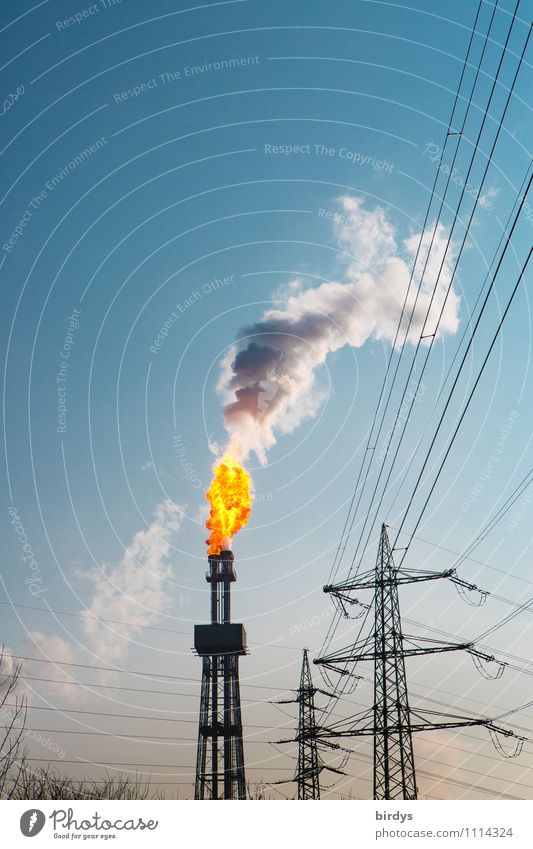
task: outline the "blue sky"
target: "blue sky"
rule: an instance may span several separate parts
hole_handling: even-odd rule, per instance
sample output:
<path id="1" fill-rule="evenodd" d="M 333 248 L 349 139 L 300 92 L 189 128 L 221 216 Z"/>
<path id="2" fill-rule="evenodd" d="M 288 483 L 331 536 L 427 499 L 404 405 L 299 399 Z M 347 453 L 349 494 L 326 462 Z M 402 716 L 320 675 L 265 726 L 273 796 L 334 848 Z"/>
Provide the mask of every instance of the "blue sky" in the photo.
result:
<path id="1" fill-rule="evenodd" d="M 4 533 L 2 640 L 18 655 L 158 672 L 191 679 L 175 686 L 176 701 L 143 692 L 127 704 L 118 691 L 31 683 L 32 704 L 144 715 L 179 710 L 185 744 L 179 751 L 184 794 L 192 769 L 200 666 L 190 651 L 193 623 L 207 619 L 204 497 L 214 457 L 209 445 L 226 441 L 218 383 L 221 359 L 244 327 L 259 321 L 267 309 L 284 309 L 291 280 L 308 289 L 329 281 L 351 282 L 355 250 L 372 243 L 371 216 L 382 212 L 399 254 L 421 230 L 477 7 L 475 3 L 430 3 L 334 2 L 234 2 L 197 5 L 126 0 L 106 7 L 51 1 L 2 13 L 4 114 L 1 276 L 5 424 L 2 480 Z M 315 415 L 276 439 L 265 465 L 249 457 L 257 497 L 249 526 L 234 542 L 238 574 L 233 611 L 247 626 L 252 653 L 242 661 L 243 684 L 272 688 L 296 686 L 302 646 L 319 651 L 331 613 L 323 593 L 368 434 L 392 343 L 371 333 L 364 345 L 339 347 L 316 369 L 317 385 L 325 396 Z M 409 567 L 444 568 L 470 541 L 531 467 L 530 310 L 525 285 L 515 300 L 420 529 L 409 553 Z M 459 326 L 435 342 L 409 431 L 364 561 L 372 566 L 381 521 L 398 528 L 417 469 L 405 470 L 432 409 L 530 162 L 531 126 L 527 97 L 531 67 L 524 61 L 455 277 Z M 460 571 L 465 578 L 518 603 L 529 597 L 529 503 L 527 491 L 514 528 L 504 519 Z M 515 3 L 503 1 L 491 30 L 441 220 L 448 235 Z M 435 453 L 444 450 L 531 240 L 531 221 L 523 214 Z M 512 609 L 496 599 L 473 611 L 440 584 L 424 597 L 406 589 L 405 615 L 443 631 L 474 637 Z M 521 5 L 469 182 L 478 187 L 524 40 L 532 4 Z M 469 661 L 445 660 L 412 668 L 413 687 L 452 704 L 472 685 Z M 509 709 L 519 702 L 529 679 L 509 670 L 506 686 L 479 680 L 461 705 L 465 711 Z M 247 752 L 252 781 L 287 775 L 293 763 L 264 744 L 269 734 L 258 731 Z M 275 698 L 276 691 L 246 689 L 245 725 L 269 727 L 291 721 L 262 699 Z M 528 611 L 492 636 L 493 648 L 527 657 Z M 46 722 L 34 711 L 34 727 L 52 728 L 74 758 L 91 752 L 83 737 L 62 732 L 82 727 L 60 713 Z M 32 595 L 10 508 L 16 511 L 38 567 L 38 592 Z M 92 615 L 177 631 L 96 625 L 10 603 Z M 344 238 L 332 216 L 343 212 L 343 199 L 358 198 L 364 212 L 356 233 Z M 115 741 L 116 761 L 160 762 L 146 742 L 129 748 Z M 81 682 L 118 683 L 94 670 L 69 668 L 68 675 Z M 532 757 L 525 752 L 519 764 L 498 766 L 498 776 L 517 781 Z M 468 93 L 483 44 L 477 35 L 463 85 Z M 65 667 L 34 663 L 31 675 L 63 679 Z M 469 781 L 460 753 L 448 750 L 453 777 Z M 148 719 L 127 725 L 131 733 L 156 734 L 159 723 Z M 473 204 L 464 199 L 455 240 L 460 243 Z M 368 780 L 344 781 L 341 785 L 368 796 Z M 443 797 L 460 791 L 438 781 L 428 793 Z M 493 6 L 483 3 L 479 26 L 485 33 Z M 122 676 L 118 685 L 146 687 L 146 679 Z M 453 744 L 477 750 L 482 733 L 473 741 L 456 737 Z M 411 529 L 424 497 L 422 490 L 405 525 Z M 436 750 L 429 738 L 418 744 L 424 757 Z M 486 763 L 476 753 L 471 769 L 485 771 Z M 370 688 L 353 697 L 368 705 Z M 158 337 L 173 310 L 178 319 Z M 461 97 L 457 109 L 459 123 L 467 105 Z M 99 740 L 93 753 L 98 759 L 106 749 Z"/>

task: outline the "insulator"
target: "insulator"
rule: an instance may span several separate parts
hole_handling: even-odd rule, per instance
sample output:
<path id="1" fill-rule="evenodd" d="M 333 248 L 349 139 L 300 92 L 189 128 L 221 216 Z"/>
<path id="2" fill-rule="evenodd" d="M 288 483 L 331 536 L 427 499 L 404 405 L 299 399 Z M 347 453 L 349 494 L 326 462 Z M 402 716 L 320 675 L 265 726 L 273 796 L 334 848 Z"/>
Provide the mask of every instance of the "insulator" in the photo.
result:
<path id="1" fill-rule="evenodd" d="M 479 607 L 484 605 L 487 599 L 488 593 L 479 589 L 476 587 L 470 588 L 466 588 L 459 583 L 453 582 L 459 596 L 470 606 Z M 478 599 L 476 602 L 475 598 L 467 594 L 471 592 L 476 593 Z"/>
<path id="2" fill-rule="evenodd" d="M 511 759 L 519 756 L 522 750 L 524 741 L 522 739 L 516 738 L 516 745 L 513 752 L 507 752 L 502 745 L 500 738 L 500 734 L 490 727 L 488 729 L 490 738 L 497 752 L 503 757 L 507 759 Z"/>
<path id="3" fill-rule="evenodd" d="M 488 680 L 497 680 L 502 676 L 505 668 L 505 664 L 496 660 L 492 659 L 488 661 L 484 661 L 480 656 L 473 652 L 470 652 L 474 664 L 481 675 Z M 496 670 L 495 674 L 491 674 L 485 664 L 490 662 L 496 664 Z"/>

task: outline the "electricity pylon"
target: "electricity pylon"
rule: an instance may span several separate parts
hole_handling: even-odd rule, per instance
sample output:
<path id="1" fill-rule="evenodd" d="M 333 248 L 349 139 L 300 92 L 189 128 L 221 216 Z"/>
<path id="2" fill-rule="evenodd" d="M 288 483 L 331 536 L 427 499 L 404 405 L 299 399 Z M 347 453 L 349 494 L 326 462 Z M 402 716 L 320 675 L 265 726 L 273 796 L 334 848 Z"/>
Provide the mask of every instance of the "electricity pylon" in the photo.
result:
<path id="1" fill-rule="evenodd" d="M 499 662 L 496 675 L 489 675 L 481 664 L 493 662 L 495 658 L 478 651 L 472 642 L 439 644 L 435 641 L 403 634 L 400 611 L 398 586 L 448 578 L 463 594 L 466 590 L 480 592 L 477 587 L 458 578 L 454 569 L 437 572 L 401 569 L 395 566 L 386 528 L 383 524 L 375 569 L 355 578 L 324 587 L 324 591 L 333 595 L 345 613 L 346 605 L 356 603 L 350 593 L 355 590 L 374 589 L 374 621 L 372 650 L 367 650 L 368 638 L 360 640 L 347 649 L 343 649 L 313 661 L 344 675 L 352 674 L 348 668 L 361 661 L 374 661 L 374 705 L 368 716 L 370 721 L 351 728 L 340 726 L 315 731 L 319 740 L 334 737 L 372 736 L 374 741 L 373 799 L 417 799 L 417 791 L 412 734 L 419 731 L 475 726 L 485 726 L 491 734 L 517 738 L 518 743 L 515 755 L 521 750 L 522 738 L 484 718 L 451 717 L 441 714 L 443 721 L 435 722 L 424 718 L 425 711 L 413 711 L 409 704 L 405 658 L 461 650 L 469 652 L 480 671 L 488 677 L 499 678 L 505 666 Z"/>
<path id="2" fill-rule="evenodd" d="M 318 750 L 317 733 L 317 726 L 315 712 L 315 696 L 318 692 L 331 698 L 332 694 L 318 688 L 313 685 L 308 656 L 308 649 L 304 649 L 303 654 L 300 683 L 294 699 L 276 701 L 276 704 L 286 704 L 297 703 L 299 707 L 298 729 L 295 739 L 279 741 L 280 743 L 293 742 L 298 742 L 298 757 L 297 768 L 293 779 L 288 779 L 297 783 L 299 800 L 320 799 L 320 773 L 325 769 L 340 774 L 344 774 L 341 770 L 323 763 Z M 324 742 L 330 748 L 338 749 L 340 747 Z M 282 780 L 275 783 L 288 783 Z"/>

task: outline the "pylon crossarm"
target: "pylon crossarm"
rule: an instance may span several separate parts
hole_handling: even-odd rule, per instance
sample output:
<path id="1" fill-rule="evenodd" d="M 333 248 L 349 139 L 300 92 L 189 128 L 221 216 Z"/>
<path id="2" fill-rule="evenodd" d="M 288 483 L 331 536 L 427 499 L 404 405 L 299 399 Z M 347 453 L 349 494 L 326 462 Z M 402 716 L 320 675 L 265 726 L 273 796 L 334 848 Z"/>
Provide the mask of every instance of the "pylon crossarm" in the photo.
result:
<path id="1" fill-rule="evenodd" d="M 418 570 L 411 570 L 404 569 L 391 571 L 385 579 L 385 583 L 392 583 L 400 585 L 432 581 L 443 579 L 452 578 L 454 570 L 450 569 L 439 572 L 426 572 Z M 373 570 L 358 578 L 358 580 L 350 579 L 338 584 L 324 586 L 323 590 L 324 592 L 340 596 L 352 591 L 364 589 L 372 589 L 381 585 L 382 581 L 376 579 Z"/>
<path id="2" fill-rule="evenodd" d="M 466 727 L 485 726 L 487 720 L 474 718 L 473 719 L 457 720 L 453 720 L 441 722 L 437 722 L 411 723 L 410 727 L 412 732 L 432 730 L 442 730 Z"/>
<path id="3" fill-rule="evenodd" d="M 486 725 L 486 720 L 480 719 L 470 719 L 472 720 L 441 722 L 432 722 L 410 723 L 409 728 L 411 732 L 434 730 L 443 730 L 464 727 L 468 727 Z M 332 729 L 324 729 L 320 732 L 324 738 L 331 737 L 350 737 L 367 736 L 372 737 L 375 732 L 374 727 L 362 727 L 364 728 Z M 405 729 L 405 726 L 398 724 L 388 725 L 388 733 L 391 735 L 398 734 Z"/>
<path id="4" fill-rule="evenodd" d="M 321 736 L 319 738 L 321 741 L 329 737 L 333 738 L 338 737 L 342 737 L 372 736 L 376 733 L 373 727 L 365 727 L 365 728 L 333 729 L 322 729 L 320 732 Z"/>
<path id="5" fill-rule="evenodd" d="M 327 765 L 328 764 L 322 764 L 320 768 L 322 770 L 327 770 L 334 773 L 342 776 L 346 775 L 345 771 L 341 769 Z M 324 787 L 323 789 L 329 789 Z M 334 785 L 329 785 L 332 786 Z"/>
<path id="6" fill-rule="evenodd" d="M 402 634 L 404 643 L 410 644 L 412 648 L 404 648 L 404 653 L 406 654 L 411 651 L 424 652 L 432 653 L 434 651 L 451 651 L 460 650 L 477 652 L 473 642 L 463 642 L 459 643 L 445 642 L 426 637 L 416 635 Z"/>
<path id="7" fill-rule="evenodd" d="M 317 726 L 317 735 L 319 742 L 326 744 L 329 739 L 340 737 L 355 736 L 372 736 L 375 732 L 373 717 L 373 711 L 369 711 L 367 716 L 368 722 L 364 723 L 362 718 L 357 716 L 346 719 L 336 725 L 327 726 Z M 345 751 L 350 751 L 341 747 Z"/>
<path id="8" fill-rule="evenodd" d="M 490 594 L 488 591 L 482 590 L 475 584 L 470 583 L 465 581 L 457 576 L 455 570 L 453 570 L 453 573 L 450 579 L 453 583 L 469 591 L 475 591 L 481 593 L 485 597 Z"/>
<path id="9" fill-rule="evenodd" d="M 429 709 L 411 710 L 411 717 L 415 717 L 422 725 L 427 726 L 428 722 L 425 716 L 435 716 L 443 719 L 445 723 L 452 722 L 452 727 L 461 727 L 461 724 L 465 724 L 465 727 L 474 725 L 486 727 L 490 732 L 508 738 L 513 738 L 523 741 L 528 740 L 525 737 L 518 735 L 513 731 L 497 724 L 497 723 L 490 719 L 482 717 L 471 717 L 446 713 L 441 712 Z M 429 720 L 430 724 L 434 725 L 438 728 L 442 728 L 443 724 L 439 722 L 433 723 Z M 416 723 L 412 723 L 411 727 L 416 731 Z"/>
<path id="10" fill-rule="evenodd" d="M 313 659 L 313 664 L 329 668 L 341 675 L 348 675 L 353 674 L 346 670 L 341 670 L 336 668 L 335 664 L 340 663 L 345 663 L 353 658 L 356 653 L 360 652 L 369 645 L 371 634 L 366 637 L 356 641 L 348 647 L 345 647 L 322 657 Z"/>
<path id="11" fill-rule="evenodd" d="M 410 582 L 415 582 L 419 580 L 430 580 L 438 578 L 447 578 L 453 583 L 461 596 L 468 603 L 473 606 L 480 606 L 484 604 L 489 593 L 481 589 L 475 584 L 467 582 L 459 577 L 455 568 L 450 568 L 439 573 L 433 573 L 420 570 L 402 568 L 398 570 L 397 574 L 403 576 L 407 576 Z M 479 601 L 475 602 L 468 598 L 465 592 L 474 592 L 479 593 Z M 400 580 L 399 583 L 406 583 Z"/>
<path id="12" fill-rule="evenodd" d="M 396 584 L 400 585 L 425 582 L 449 578 L 451 570 L 447 570 L 442 572 L 437 573 L 405 574 L 406 569 L 401 572 L 396 573 L 394 580 Z"/>
<path id="13" fill-rule="evenodd" d="M 471 727 L 485 727 L 493 734 L 515 739 L 520 743 L 526 742 L 527 738 L 521 736 L 510 730 L 497 725 L 490 720 L 483 718 L 468 718 L 453 718 L 437 722 L 428 721 L 410 722 L 409 727 L 412 732 L 418 732 Z M 374 732 L 374 727 L 365 727 L 344 729 L 338 728 L 318 728 L 320 742 L 326 744 L 329 738 L 341 737 L 372 736 Z M 391 725 L 388 730 L 390 734 L 400 733 L 401 726 Z"/>
<path id="14" fill-rule="evenodd" d="M 427 570 L 423 570 L 403 567 L 395 570 L 394 575 L 411 580 L 415 579 L 436 580 L 436 579 L 451 578 L 454 574 L 456 569 L 450 568 L 439 571 Z"/>
<path id="15" fill-rule="evenodd" d="M 335 584 L 326 585 L 322 588 L 325 593 L 341 593 L 350 591 L 356 588 L 365 588 L 369 582 L 372 583 L 374 576 L 374 570 L 369 570 L 359 575 L 357 580 L 354 578 L 348 578 Z"/>
<path id="16" fill-rule="evenodd" d="M 318 688 L 316 688 L 315 692 L 323 695 L 329 698 L 338 698 L 337 694 L 333 692 L 334 693 Z"/>
<path id="17" fill-rule="evenodd" d="M 523 744 L 528 739 L 516 734 L 511 730 L 496 725 L 489 720 L 482 718 L 474 718 L 458 721 L 456 720 L 448 722 L 436 723 L 429 723 L 411 724 L 411 731 L 437 730 L 465 727 L 485 727 L 491 734 L 502 736 L 506 738 L 512 738 L 517 740 L 519 744 Z M 520 753 L 522 746 L 520 745 L 513 755 L 505 755 L 509 757 L 514 757 Z"/>
<path id="18" fill-rule="evenodd" d="M 334 743 L 329 739 L 325 739 L 321 737 L 317 737 L 317 741 L 320 747 L 327 749 L 345 753 L 347 759 L 353 752 L 354 754 L 354 750 L 342 746 L 338 743 Z"/>
<path id="19" fill-rule="evenodd" d="M 354 659 L 352 655 L 348 655 L 335 660 L 320 660 L 320 665 L 336 673 L 341 676 L 350 677 L 356 680 L 362 680 L 362 676 L 356 674 L 348 669 L 339 669 L 336 664 L 339 663 L 348 663 Z"/>
<path id="20" fill-rule="evenodd" d="M 511 730 L 498 725 L 490 720 L 486 720 L 485 725 L 489 731 L 491 731 L 501 736 L 508 738 L 513 738 L 523 742 L 527 742 L 528 738 L 521 735 L 517 735 L 514 731 Z"/>
<path id="21" fill-rule="evenodd" d="M 359 679 L 363 676 L 358 676 L 346 669 L 337 669 L 336 664 L 345 664 L 362 661 L 373 661 L 377 658 L 394 658 L 400 656 L 398 652 L 392 649 L 391 650 L 377 653 L 371 650 L 366 652 L 341 654 L 324 658 L 319 658 L 315 662 L 337 672 L 341 675 L 351 675 Z M 417 646 L 410 648 L 404 648 L 400 655 L 404 657 L 413 657 L 453 651 L 468 650 L 472 647 L 471 643 L 432 645 L 425 648 Z"/>

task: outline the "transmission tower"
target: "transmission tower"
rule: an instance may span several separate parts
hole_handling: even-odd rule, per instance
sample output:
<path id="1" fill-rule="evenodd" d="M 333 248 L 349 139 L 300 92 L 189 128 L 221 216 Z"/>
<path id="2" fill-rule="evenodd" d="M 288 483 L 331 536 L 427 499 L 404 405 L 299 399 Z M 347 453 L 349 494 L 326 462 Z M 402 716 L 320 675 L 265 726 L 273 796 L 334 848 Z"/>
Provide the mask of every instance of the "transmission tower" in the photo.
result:
<path id="1" fill-rule="evenodd" d="M 298 800 L 320 799 L 320 773 L 325 769 L 340 774 L 344 774 L 341 770 L 323 763 L 318 750 L 316 717 L 315 716 L 315 696 L 318 692 L 331 698 L 332 694 L 318 688 L 313 685 L 308 656 L 308 649 L 304 649 L 303 654 L 300 683 L 294 699 L 276 701 L 277 704 L 288 704 L 297 703 L 299 707 L 298 729 L 295 739 L 279 741 L 280 743 L 293 742 L 298 742 L 298 760 L 297 767 L 293 780 L 298 784 Z M 340 748 L 327 742 L 324 744 L 331 748 Z M 282 780 L 275 783 L 288 783 Z"/>
<path id="2" fill-rule="evenodd" d="M 209 568 L 206 579 L 211 585 L 211 625 L 195 625 L 195 648 L 198 655 L 202 657 L 202 678 L 195 792 L 195 799 L 246 799 L 245 775 L 238 667 L 239 656 L 246 653 L 246 636 L 243 624 L 231 623 L 231 583 L 236 581 L 233 552 L 225 550 L 218 555 L 213 555 L 208 558 Z"/>
<path id="3" fill-rule="evenodd" d="M 316 728 L 318 740 L 334 737 L 372 736 L 374 743 L 373 799 L 417 799 L 417 790 L 412 736 L 413 732 L 474 726 L 486 726 L 494 740 L 499 735 L 517 738 L 516 756 L 521 750 L 523 739 L 487 719 L 439 715 L 442 721 L 433 721 L 424 715 L 436 716 L 434 711 L 414 711 L 409 704 L 405 658 L 461 650 L 470 653 L 479 671 L 487 677 L 498 678 L 503 672 L 504 664 L 497 662 L 496 674 L 490 674 L 485 665 L 496 659 L 477 650 L 473 643 L 444 643 L 404 634 L 401 620 L 398 589 L 400 585 L 448 578 L 464 596 L 467 590 L 480 593 L 478 605 L 487 597 L 476 586 L 462 581 L 453 568 L 440 572 L 400 569 L 395 566 L 386 528 L 383 524 L 375 569 L 355 578 L 324 587 L 324 591 L 332 595 L 346 616 L 347 606 L 359 602 L 350 595 L 353 590 L 374 589 L 374 627 L 369 637 L 357 641 L 350 647 L 317 659 L 315 663 L 345 675 L 353 675 L 353 665 L 361 661 L 374 661 L 374 703 L 366 718 L 355 727 L 346 727 L 346 721 L 329 728 Z"/>

